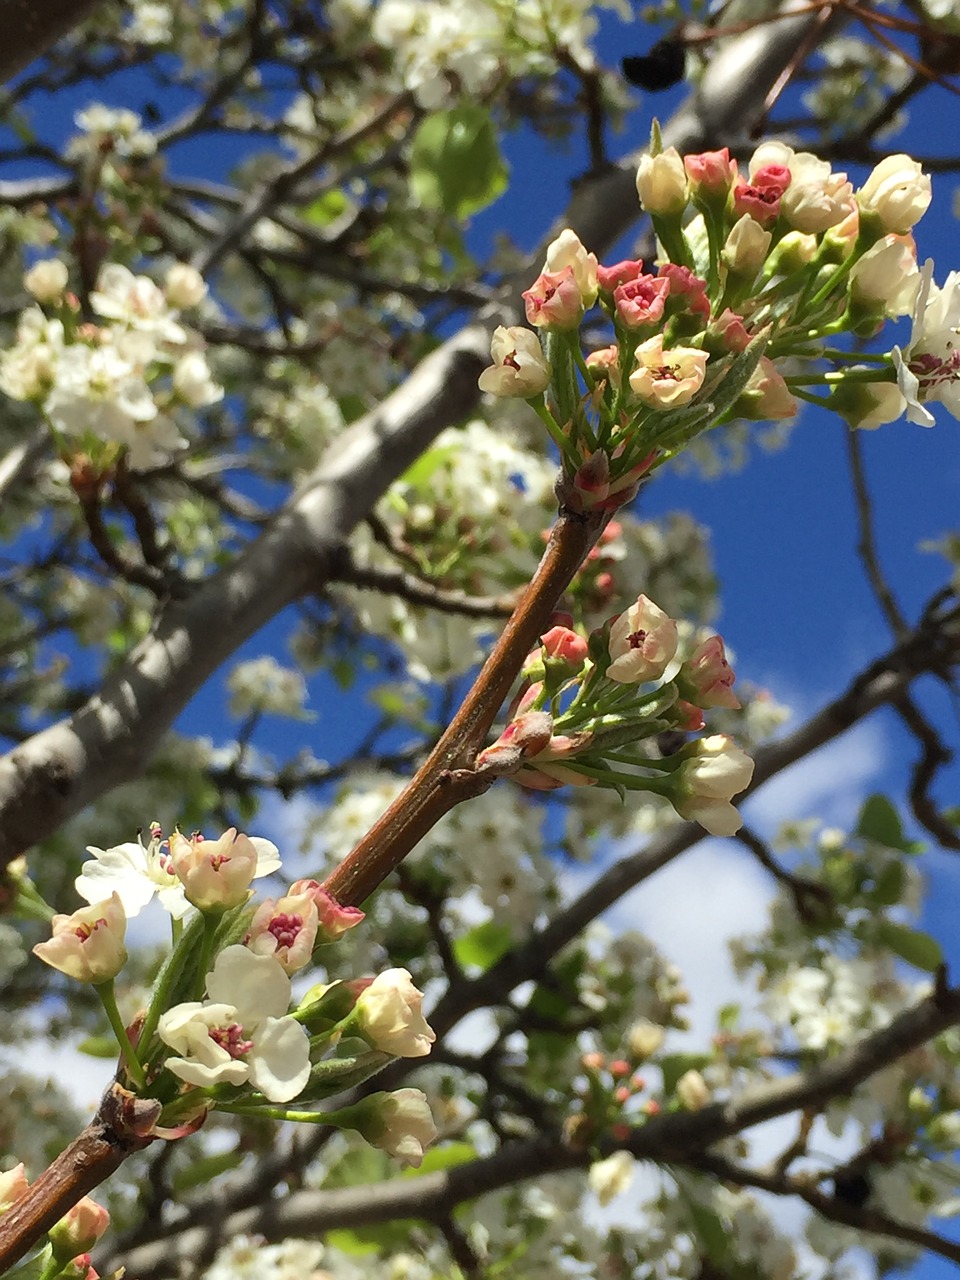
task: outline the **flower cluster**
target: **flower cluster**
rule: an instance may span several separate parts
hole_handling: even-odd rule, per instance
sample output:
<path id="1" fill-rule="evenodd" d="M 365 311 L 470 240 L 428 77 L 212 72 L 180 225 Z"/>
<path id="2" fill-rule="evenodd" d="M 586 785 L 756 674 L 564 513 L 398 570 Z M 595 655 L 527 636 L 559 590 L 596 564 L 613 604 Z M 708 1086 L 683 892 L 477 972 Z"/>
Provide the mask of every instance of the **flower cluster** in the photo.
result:
<path id="1" fill-rule="evenodd" d="M 704 728 L 704 710 L 741 705 L 732 690 L 735 678 L 719 636 L 708 637 L 683 661 L 678 655 L 678 624 L 643 594 L 632 606 L 586 638 L 565 625 L 556 625 L 544 635 L 524 666 L 524 683 L 511 706 L 508 723 L 500 737 L 477 756 L 477 767 L 506 775 L 532 790 L 551 790 L 566 784 L 652 792 L 665 797 L 683 818 L 698 822 L 714 835 L 732 835 L 742 823 L 731 799 L 750 785 L 754 763 L 723 734 L 709 734 L 672 749 L 677 735 L 697 733 Z"/>
<path id="2" fill-rule="evenodd" d="M 168 269 L 162 289 L 147 276 L 137 276 L 119 263 L 103 265 L 88 303 L 98 322 L 84 321 L 78 298 L 70 292 L 67 267 L 59 258 L 39 260 L 26 274 L 23 282 L 38 304 L 21 313 L 14 346 L 0 358 L 0 388 L 12 399 L 37 403 L 52 426 L 65 456 L 87 455 L 95 465 L 106 467 L 124 449 L 131 469 L 142 470 L 169 462 L 186 444 L 175 419 L 180 411 L 195 411 L 219 402 L 224 390 L 212 379 L 199 336 L 182 326 L 179 310 L 196 306 L 205 296 L 206 286 L 194 268 L 177 262 Z"/>
<path id="3" fill-rule="evenodd" d="M 493 365 L 480 375 L 480 388 L 495 395 L 526 398 L 535 406 L 561 454 L 567 485 L 564 498 L 572 510 L 613 510 L 631 499 L 643 477 L 683 449 L 701 432 L 737 418 L 793 418 L 800 399 L 829 404 L 853 426 L 872 427 L 907 414 L 914 422 L 933 422 L 923 402 L 938 399 L 960 414 L 960 357 L 955 350 L 960 277 L 951 276 L 941 291 L 919 272 L 911 229 L 930 204 L 930 180 L 909 156 L 883 159 L 859 190 L 826 162 L 775 141 L 757 148 L 744 174 L 726 150 L 682 157 L 675 149 L 650 151 L 638 167 L 637 186 L 641 204 L 651 215 L 662 250 L 652 269 L 637 259 L 603 266 L 568 228 L 548 247 L 544 271 L 524 294 L 529 328 L 499 326 L 492 339 Z M 853 354 L 832 347 L 838 334 L 873 337 L 888 319 L 907 314 L 915 308 L 913 337 L 904 352 Z M 599 306 L 612 337 L 610 343 L 584 354 L 578 333 L 585 316 Z"/>
<path id="4" fill-rule="evenodd" d="M 149 837 L 103 850 L 94 848 L 75 886 L 89 904 L 70 915 L 53 915 L 51 939 L 34 946 L 35 955 L 71 978 L 94 985 L 122 1051 L 124 1086 L 150 1105 L 152 1135 L 174 1137 L 194 1130 L 212 1107 L 337 1125 L 355 1129 L 408 1163 L 419 1164 L 424 1147 L 436 1136 L 423 1095 L 414 1089 L 367 1098 L 357 1112 L 286 1111 L 285 1103 L 321 1100 L 365 1080 L 394 1058 L 427 1056 L 436 1037 L 422 1014 L 422 997 L 405 969 L 388 970 L 374 977 L 315 986 L 291 1011 L 291 976 L 310 965 L 319 947 L 335 941 L 364 918 L 361 910 L 340 904 L 314 879 L 295 881 L 281 897 L 251 904 L 252 880 L 280 871 L 278 851 L 270 841 L 229 830 L 213 841 L 175 831 L 167 838 L 155 823 Z M 132 1035 L 119 1016 L 113 984 L 126 963 L 125 926 L 155 896 L 170 915 L 174 942 L 146 1008 L 136 1019 Z"/>

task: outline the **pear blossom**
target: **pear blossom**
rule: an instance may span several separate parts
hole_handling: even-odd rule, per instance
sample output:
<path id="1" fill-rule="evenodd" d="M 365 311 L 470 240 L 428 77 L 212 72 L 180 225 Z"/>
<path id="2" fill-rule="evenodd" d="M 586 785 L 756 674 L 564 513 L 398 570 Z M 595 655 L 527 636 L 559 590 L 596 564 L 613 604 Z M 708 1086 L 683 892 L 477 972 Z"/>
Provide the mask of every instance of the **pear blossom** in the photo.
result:
<path id="1" fill-rule="evenodd" d="M 638 328 L 648 325 L 655 325 L 662 321 L 666 301 L 671 289 L 669 279 L 647 275 L 642 275 L 617 286 L 613 294 L 615 309 L 620 322 L 628 328 Z"/>
<path id="2" fill-rule="evenodd" d="M 163 288 L 168 305 L 177 309 L 196 307 L 208 293 L 207 285 L 199 271 L 188 263 L 174 262 L 165 275 Z"/>
<path id="3" fill-rule="evenodd" d="M 722 259 L 729 269 L 737 275 L 755 275 L 764 263 L 772 241 L 772 233 L 760 224 L 748 213 L 743 213 L 728 233 L 721 252 Z"/>
<path id="4" fill-rule="evenodd" d="M 640 160 L 636 177 L 636 184 L 640 202 L 645 211 L 653 215 L 676 216 L 684 210 L 687 202 L 688 182 L 683 160 L 675 148 L 671 147 L 656 156 L 645 154 Z"/>
<path id="5" fill-rule="evenodd" d="M 853 188 L 845 173 L 833 173 L 829 164 L 809 152 L 797 152 L 783 142 L 771 141 L 759 145 L 751 159 L 749 169 L 752 180 L 761 169 L 772 164 L 789 171 L 790 179 L 781 199 L 780 213 L 790 226 L 804 233 L 820 233 L 839 223 L 848 215 L 853 199 Z"/>
<path id="6" fill-rule="evenodd" d="M 720 636 L 714 635 L 701 643 L 682 667 L 677 677 L 677 685 L 686 698 L 702 709 L 717 707 L 739 708 L 741 704 L 732 690 L 735 679 L 735 673 L 726 658 L 723 641 Z"/>
<path id="7" fill-rule="evenodd" d="M 24 288 L 39 302 L 51 303 L 61 300 L 69 278 L 69 273 L 66 263 L 57 258 L 39 260 L 23 277 Z"/>
<path id="8" fill-rule="evenodd" d="M 209 406 L 221 400 L 224 395 L 224 388 L 213 380 L 207 361 L 203 353 L 196 350 L 185 352 L 177 361 L 173 370 L 173 387 L 179 397 L 188 406 L 193 409 Z"/>
<path id="9" fill-rule="evenodd" d="M 384 971 L 366 985 L 357 999 L 354 1011 L 360 1030 L 376 1049 L 401 1057 L 418 1057 L 427 1055 L 437 1036 L 422 1015 L 423 995 L 413 985 L 410 973 L 405 969 L 397 968 Z"/>
<path id="10" fill-rule="evenodd" d="M 550 379 L 550 369 L 536 333 L 521 326 L 497 326 L 490 343 L 494 365 L 484 370 L 478 380 L 479 390 L 495 395 L 528 398 L 540 395 L 548 386 Z"/>
<path id="11" fill-rule="evenodd" d="M 109 899 L 82 908 L 70 915 L 56 914 L 51 921 L 52 936 L 50 940 L 35 945 L 32 952 L 46 963 L 78 981 L 94 984 L 105 983 L 115 978 L 127 961 L 125 942 L 126 917 L 118 894 L 113 893 Z"/>
<path id="12" fill-rule="evenodd" d="M 687 155 L 683 157 L 684 168 L 690 183 L 691 192 L 696 196 L 715 195 L 726 196 L 737 176 L 737 165 L 735 160 L 731 158 L 728 147 L 719 150 Z"/>
<path id="13" fill-rule="evenodd" d="M 224 910 L 247 901 L 251 882 L 257 873 L 259 858 L 257 848 L 249 837 L 238 833 L 236 828 L 231 828 L 214 841 L 206 840 L 198 833 L 188 838 L 177 831 L 169 839 L 170 862 L 175 873 L 182 883 L 187 900 L 202 910 Z"/>
<path id="14" fill-rule="evenodd" d="M 147 157 L 156 151 L 156 137 L 141 128 L 141 117 L 135 112 L 126 108 L 112 108 L 96 103 L 74 114 L 74 123 L 86 136 L 75 137 L 67 144 L 66 153 L 67 159 L 77 159 L 102 153 L 106 149 L 115 151 L 117 155 L 129 157 Z"/>
<path id="15" fill-rule="evenodd" d="M 678 640 L 677 623 L 645 595 L 641 595 L 633 605 L 616 619 L 610 630 L 608 649 L 611 660 L 605 673 L 608 678 L 620 683 L 630 684 L 659 679 L 675 656 Z"/>
<path id="16" fill-rule="evenodd" d="M 164 1065 L 185 1082 L 205 1089 L 218 1084 L 251 1085 L 272 1102 L 288 1102 L 305 1088 L 310 1072 L 308 1031 L 286 1013 L 290 999 L 290 979 L 274 957 L 256 954 L 243 945 L 230 945 L 221 951 L 206 982 L 207 1001 L 179 1004 L 161 1015 L 157 1034 L 178 1055 L 167 1059 Z"/>
<path id="17" fill-rule="evenodd" d="M 735 406 L 736 413 L 743 417 L 759 420 L 776 420 L 793 418 L 798 411 L 799 405 L 773 361 L 768 356 L 762 356 Z"/>
<path id="18" fill-rule="evenodd" d="M 699 1111 L 711 1101 L 711 1093 L 701 1073 L 694 1068 L 684 1073 L 677 1081 L 675 1088 L 676 1095 L 686 1110 Z"/>
<path id="19" fill-rule="evenodd" d="M 862 382 L 848 379 L 833 389 L 830 399 L 831 407 L 852 426 L 861 429 L 873 429 L 902 417 L 907 409 L 907 401 L 897 382 Z M 852 366 L 849 371 L 853 374 L 866 370 L 866 366 Z"/>
<path id="20" fill-rule="evenodd" d="M 182 919 L 192 906 L 185 896 L 183 883 L 175 871 L 168 846 L 157 824 L 152 824 L 150 842 L 145 846 L 140 838 L 105 850 L 90 846 L 86 850 L 93 856 L 75 881 L 77 892 L 90 904 L 101 902 L 116 891 L 128 919 L 134 917 L 157 895 L 162 906 L 175 919 Z M 272 874 L 280 868 L 280 861 L 276 845 L 260 837 L 246 837 L 257 853 L 253 879 Z M 210 841 L 211 849 L 219 843 Z"/>
<path id="21" fill-rule="evenodd" d="M 666 1036 L 665 1028 L 645 1018 L 641 1018 L 627 1028 L 625 1039 L 630 1052 L 635 1061 L 642 1062 L 650 1058 L 659 1051 L 663 1044 Z"/>
<path id="22" fill-rule="evenodd" d="M 420 1167 L 425 1149 L 437 1138 L 437 1129 L 426 1097 L 420 1090 L 413 1088 L 403 1088 L 381 1096 L 380 1114 L 384 1127 L 375 1139 L 367 1138 L 375 1145 L 408 1166 Z"/>
<path id="23" fill-rule="evenodd" d="M 413 1088 L 402 1088 L 389 1093 L 376 1093 L 337 1113 L 332 1117 L 335 1122 L 360 1133 L 366 1141 L 412 1167 L 420 1167 L 425 1149 L 437 1138 L 437 1129 L 426 1097 L 420 1090 Z"/>
<path id="24" fill-rule="evenodd" d="M 850 273 L 850 288 L 852 297 L 867 304 L 882 304 L 884 314 L 892 319 L 911 314 L 920 285 L 920 273 L 917 265 L 915 245 L 911 237 L 888 235 L 871 247 L 855 264 Z"/>
<path id="25" fill-rule="evenodd" d="M 58 360 L 64 346 L 64 329 L 61 321 L 48 319 L 39 307 L 30 307 L 19 318 L 14 345 L 0 356 L 0 389 L 14 400 L 31 400 L 45 395 L 52 387 Z"/>
<path id="26" fill-rule="evenodd" d="M 598 291 L 598 261 L 594 253 L 588 253 L 576 233 L 567 227 L 548 246 L 545 257 L 545 272 L 552 273 L 562 272 L 569 266 L 578 289 L 583 309 L 587 309 L 594 304 Z"/>
<path id="27" fill-rule="evenodd" d="M 186 333 L 171 315 L 167 298 L 162 289 L 147 276 L 135 276 L 128 268 L 116 263 L 107 263 L 100 269 L 95 288 L 90 295 L 90 304 L 97 315 L 155 335 L 158 340 L 179 344 L 186 340 Z"/>
<path id="28" fill-rule="evenodd" d="M 898 384 L 907 402 L 907 419 L 919 425 L 933 426 L 935 418 L 923 405 L 927 402 L 940 400 L 955 417 L 960 417 L 960 272 L 950 272 L 942 289 L 932 281 L 933 263 L 929 259 L 924 267 L 914 309 L 910 342 L 905 350 L 893 347 L 891 354 L 897 373 Z"/>
<path id="29" fill-rule="evenodd" d="M 677 347 L 664 351 L 663 346 L 663 334 L 657 333 L 634 349 L 638 367 L 629 377 L 630 386 L 640 399 L 650 405 L 660 408 L 673 408 L 687 404 L 703 384 L 708 356 L 706 352 L 695 348 Z"/>
<path id="30" fill-rule="evenodd" d="M 277 900 L 266 899 L 259 906 L 251 922 L 245 943 L 255 954 L 273 956 L 288 975 L 302 968 L 310 961 L 319 925 L 319 914 L 312 896 L 307 891 L 296 894 L 289 893 Z"/>
<path id="31" fill-rule="evenodd" d="M 572 266 L 567 265 L 560 271 L 542 273 L 530 288 L 523 292 L 526 317 L 530 324 L 540 328 L 573 329 L 578 326 L 584 310 L 581 294 Z"/>
<path id="32" fill-rule="evenodd" d="M 608 1204 L 616 1197 L 628 1189 L 633 1179 L 635 1164 L 634 1157 L 627 1151 L 621 1150 L 615 1152 L 605 1159 L 591 1164 L 587 1177 L 588 1184 L 602 1207 Z"/>
<path id="33" fill-rule="evenodd" d="M 713 835 L 728 836 L 739 830 L 742 820 L 737 810 L 730 802 L 733 796 L 743 791 L 749 784 L 753 776 L 754 762 L 725 735 L 712 735 L 690 744 L 683 751 L 684 759 L 672 779 L 674 789 L 670 798 L 677 812 L 685 819 L 697 822 Z"/>
<path id="34" fill-rule="evenodd" d="M 921 218 L 931 202 L 932 190 L 930 177 L 922 172 L 921 164 L 904 154 L 887 156 L 877 164 L 856 196 L 861 213 L 875 215 L 885 233 L 906 233 Z"/>

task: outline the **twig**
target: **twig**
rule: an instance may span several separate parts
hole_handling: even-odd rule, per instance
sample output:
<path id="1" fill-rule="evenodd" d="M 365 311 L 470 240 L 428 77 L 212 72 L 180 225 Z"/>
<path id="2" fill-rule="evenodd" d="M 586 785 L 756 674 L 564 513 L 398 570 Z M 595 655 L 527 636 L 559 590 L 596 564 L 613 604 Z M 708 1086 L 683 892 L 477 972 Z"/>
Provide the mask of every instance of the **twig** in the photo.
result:
<path id="1" fill-rule="evenodd" d="M 857 550 L 863 565 L 867 579 L 895 637 L 900 641 L 910 633 L 910 627 L 884 577 L 880 566 L 873 523 L 872 502 L 866 481 L 860 436 L 856 429 L 850 428 L 846 432 L 848 451 L 855 496 L 859 535 Z"/>
<path id="2" fill-rule="evenodd" d="M 344 563 L 338 564 L 332 580 L 346 583 L 362 589 L 374 590 L 399 597 L 413 604 L 425 606 L 440 612 L 480 618 L 508 618 L 517 602 L 518 592 L 510 592 L 497 596 L 474 596 L 460 590 L 443 588 L 413 574 L 399 569 L 389 569 L 358 565 L 348 554 Z"/>
<path id="3" fill-rule="evenodd" d="M 750 828 L 744 824 L 736 834 L 736 838 L 753 853 L 762 866 L 772 874 L 776 880 L 787 888 L 791 895 L 799 918 L 810 925 L 823 918 L 825 907 L 828 911 L 834 900 L 826 886 L 810 879 L 792 874 L 775 859 L 765 842 Z"/>

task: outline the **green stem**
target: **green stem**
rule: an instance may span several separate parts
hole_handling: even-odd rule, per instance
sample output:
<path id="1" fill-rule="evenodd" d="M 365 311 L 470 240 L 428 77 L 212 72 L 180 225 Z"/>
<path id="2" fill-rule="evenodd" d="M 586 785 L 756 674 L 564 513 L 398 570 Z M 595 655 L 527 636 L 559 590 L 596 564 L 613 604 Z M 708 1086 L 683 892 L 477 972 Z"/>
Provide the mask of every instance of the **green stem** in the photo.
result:
<path id="1" fill-rule="evenodd" d="M 117 1005 L 113 980 L 111 979 L 103 983 L 97 984 L 95 988 L 104 1008 L 114 1034 L 119 1044 L 122 1057 L 128 1071 L 138 1088 L 145 1086 L 145 1073 L 131 1043 Z"/>
<path id="2" fill-rule="evenodd" d="M 145 1065 L 149 1059 L 151 1042 L 161 1015 L 173 1002 L 172 998 L 188 957 L 194 951 L 198 933 L 204 928 L 204 918 L 199 914 L 183 929 L 179 940 L 164 964 L 157 979 L 138 1043 L 138 1060 Z"/>

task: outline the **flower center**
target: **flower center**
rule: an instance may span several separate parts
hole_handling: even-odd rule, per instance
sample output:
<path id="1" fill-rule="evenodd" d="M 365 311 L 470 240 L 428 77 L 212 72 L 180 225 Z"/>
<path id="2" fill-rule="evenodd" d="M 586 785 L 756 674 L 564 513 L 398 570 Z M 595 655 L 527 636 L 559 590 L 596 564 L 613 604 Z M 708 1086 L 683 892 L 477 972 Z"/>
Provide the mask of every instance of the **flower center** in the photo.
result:
<path id="1" fill-rule="evenodd" d="M 639 629 L 628 636 L 628 644 L 631 649 L 638 649 L 642 647 L 649 634 L 643 629 Z"/>
<path id="2" fill-rule="evenodd" d="M 267 930 L 276 938 L 278 948 L 293 946 L 301 930 L 303 923 L 302 917 L 298 914 L 281 913 L 272 918 Z"/>
<path id="3" fill-rule="evenodd" d="M 209 1037 L 235 1059 L 245 1057 L 253 1047 L 253 1040 L 243 1039 L 243 1027 L 236 1023 L 220 1027 L 209 1028 Z"/>

